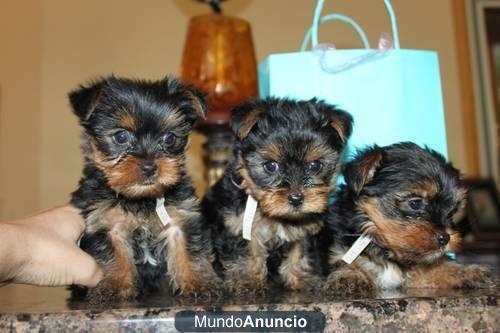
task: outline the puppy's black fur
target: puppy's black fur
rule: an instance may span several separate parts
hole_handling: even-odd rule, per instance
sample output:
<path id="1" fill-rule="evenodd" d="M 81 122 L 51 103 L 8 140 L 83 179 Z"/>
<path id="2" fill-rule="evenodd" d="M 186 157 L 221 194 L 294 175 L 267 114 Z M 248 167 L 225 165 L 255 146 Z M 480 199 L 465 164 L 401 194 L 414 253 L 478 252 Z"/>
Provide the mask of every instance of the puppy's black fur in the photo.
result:
<path id="1" fill-rule="evenodd" d="M 286 288 L 297 289 L 315 287 L 318 282 L 309 261 L 305 241 L 307 236 L 316 234 L 322 226 L 330 191 L 334 188 L 341 155 L 352 128 L 352 119 L 349 114 L 325 103 L 316 100 L 304 101 L 271 98 L 264 100 L 252 100 L 234 109 L 232 115 L 232 129 L 237 139 L 230 163 L 221 179 L 209 190 L 202 204 L 202 211 L 213 232 L 219 271 L 223 274 L 230 289 L 236 293 L 248 291 L 265 290 L 269 277 L 278 279 Z M 253 196 L 259 204 L 254 221 L 251 242 L 242 238 L 242 219 L 248 195 Z"/>
<path id="2" fill-rule="evenodd" d="M 71 92 L 69 96 L 72 107 L 84 130 L 83 136 L 85 161 L 83 175 L 78 188 L 72 195 L 72 204 L 79 208 L 86 222 L 86 228 L 80 244 L 82 249 L 94 257 L 104 270 L 104 279 L 86 295 L 93 302 L 120 301 L 136 297 L 147 291 L 166 285 L 183 294 L 204 293 L 211 291 L 219 281 L 212 269 L 213 254 L 210 237 L 203 229 L 196 197 L 184 165 L 184 154 L 190 131 L 196 118 L 205 116 L 206 104 L 201 93 L 195 89 L 172 78 L 153 82 L 108 77 Z M 171 218 L 171 223 L 164 226 L 160 221 L 155 211 L 158 198 L 164 198 L 164 205 Z"/>
<path id="3" fill-rule="evenodd" d="M 328 292 L 346 296 L 374 296 L 382 289 L 405 288 L 455 288 L 488 286 L 491 281 L 484 269 L 478 266 L 463 267 L 446 259 L 446 251 L 455 251 L 459 248 L 460 237 L 454 226 L 463 214 L 466 198 L 466 191 L 462 183 L 460 173 L 438 153 L 411 143 L 401 143 L 385 147 L 373 146 L 362 151 L 344 168 L 345 184 L 340 187 L 333 204 L 329 209 L 325 230 L 320 233 L 319 243 L 324 254 L 328 249 L 329 265 L 325 271 L 331 272 L 325 287 Z M 350 266 L 340 259 L 362 233 L 372 237 L 372 242 Z"/>

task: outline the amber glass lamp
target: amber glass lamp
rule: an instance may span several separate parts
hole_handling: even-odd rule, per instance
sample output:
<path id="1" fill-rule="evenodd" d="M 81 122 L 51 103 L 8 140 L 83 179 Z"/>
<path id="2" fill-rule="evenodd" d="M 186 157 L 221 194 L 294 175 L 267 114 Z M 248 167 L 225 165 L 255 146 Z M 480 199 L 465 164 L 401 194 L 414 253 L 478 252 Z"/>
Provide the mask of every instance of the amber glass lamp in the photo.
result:
<path id="1" fill-rule="evenodd" d="M 197 124 L 197 129 L 207 136 L 207 142 L 205 146 L 205 162 L 207 170 L 207 178 L 209 185 L 213 184 L 222 174 L 229 157 L 233 137 L 229 129 L 230 111 L 232 107 L 251 97 L 257 96 L 257 79 L 256 62 L 250 25 L 247 21 L 222 14 L 220 8 L 220 0 L 201 0 L 212 5 L 213 13 L 194 17 L 190 19 L 184 50 L 181 69 L 181 78 L 185 81 L 191 83 L 206 93 L 209 107 L 208 118 Z"/>

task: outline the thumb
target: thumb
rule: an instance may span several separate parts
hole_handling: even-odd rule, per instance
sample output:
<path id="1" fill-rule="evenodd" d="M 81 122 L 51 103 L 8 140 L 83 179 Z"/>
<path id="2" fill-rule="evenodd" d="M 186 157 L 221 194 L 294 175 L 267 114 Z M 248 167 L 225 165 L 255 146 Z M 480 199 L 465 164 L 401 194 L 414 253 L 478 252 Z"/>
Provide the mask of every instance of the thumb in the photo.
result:
<path id="1" fill-rule="evenodd" d="M 19 267 L 13 278 L 13 282 L 39 285 L 44 286 L 60 286 L 72 284 L 83 285 L 89 287 L 94 287 L 103 278 L 103 272 L 93 258 L 75 246 L 64 243 L 55 245 L 56 250 L 50 248 L 55 244 L 48 242 L 46 247 L 41 251 L 35 251 L 37 253 Z"/>
<path id="2" fill-rule="evenodd" d="M 69 270 L 70 278 L 73 284 L 81 285 L 89 287 L 93 287 L 97 285 L 99 281 L 103 278 L 103 271 L 92 257 L 83 251 L 76 247 L 72 248 L 72 252 L 75 252 L 70 256 L 73 258 L 71 263 L 69 263 Z"/>

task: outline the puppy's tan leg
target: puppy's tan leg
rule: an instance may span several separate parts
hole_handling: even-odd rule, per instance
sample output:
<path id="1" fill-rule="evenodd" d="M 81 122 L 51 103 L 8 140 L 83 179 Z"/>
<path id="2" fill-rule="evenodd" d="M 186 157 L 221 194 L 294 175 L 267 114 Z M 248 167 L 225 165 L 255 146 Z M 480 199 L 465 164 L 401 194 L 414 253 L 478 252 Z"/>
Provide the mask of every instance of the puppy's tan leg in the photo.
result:
<path id="1" fill-rule="evenodd" d="M 267 291 L 267 264 L 268 250 L 260 244 L 256 239 L 253 239 L 248 243 L 249 255 L 241 260 L 240 262 L 233 262 L 227 265 L 226 264 L 225 278 L 228 288 L 232 293 L 263 292 Z"/>
<path id="2" fill-rule="evenodd" d="M 98 260 L 103 267 L 104 272 L 104 276 L 100 283 L 94 288 L 89 290 L 87 297 L 93 303 L 105 303 L 128 300 L 135 297 L 137 272 L 134 260 L 134 255 L 132 246 L 129 242 L 130 234 L 129 228 L 133 228 L 135 222 L 132 216 L 123 212 L 121 209 L 113 208 L 104 213 L 101 217 L 100 221 L 100 225 L 109 229 L 108 236 L 111 243 L 112 251 L 112 257 L 104 261 Z"/>
<path id="3" fill-rule="evenodd" d="M 218 294 L 222 287 L 223 283 L 213 269 L 210 259 L 213 254 L 205 252 L 204 256 L 197 257 L 192 255 L 189 250 L 188 240 L 183 229 L 189 227 L 186 223 L 189 219 L 199 219 L 199 214 L 193 207 L 195 200 L 191 200 L 184 203 L 185 206 L 177 207 L 167 207 L 168 212 L 174 223 L 167 226 L 160 236 L 160 239 L 165 239 L 167 250 L 167 269 L 174 292 L 179 291 L 180 294 L 186 296 L 193 296 Z"/>
<path id="4" fill-rule="evenodd" d="M 318 277 L 312 274 L 312 268 L 307 258 L 304 254 L 304 249 L 303 244 L 299 241 L 293 243 L 286 259 L 284 260 L 279 269 L 280 274 L 284 282 L 285 286 L 293 290 L 316 289 L 321 286 L 321 279 Z"/>
<path id="5" fill-rule="evenodd" d="M 454 262 L 445 261 L 431 266 L 419 267 L 414 269 L 409 272 L 406 284 L 406 288 L 419 288 L 442 289 L 454 289 L 467 288 L 472 289 L 479 288 L 494 288 L 497 283 L 491 273 L 485 267 L 478 265 L 461 265 Z"/>
<path id="6" fill-rule="evenodd" d="M 112 241 L 114 253 L 114 259 L 110 262 L 103 279 L 95 288 L 90 291 L 89 297 L 93 299 L 98 299 L 98 302 L 121 301 L 132 299 L 135 295 L 136 290 L 135 290 L 137 271 L 133 259 L 133 254 L 129 245 L 123 241 L 112 237 Z"/>
<path id="7" fill-rule="evenodd" d="M 192 260 L 187 248 L 187 242 L 185 236 L 182 231 L 178 226 L 169 226 L 167 233 L 167 266 L 168 272 L 171 277 L 171 281 L 174 291 L 178 291 L 182 294 L 195 294 L 197 291 L 197 278 Z"/>

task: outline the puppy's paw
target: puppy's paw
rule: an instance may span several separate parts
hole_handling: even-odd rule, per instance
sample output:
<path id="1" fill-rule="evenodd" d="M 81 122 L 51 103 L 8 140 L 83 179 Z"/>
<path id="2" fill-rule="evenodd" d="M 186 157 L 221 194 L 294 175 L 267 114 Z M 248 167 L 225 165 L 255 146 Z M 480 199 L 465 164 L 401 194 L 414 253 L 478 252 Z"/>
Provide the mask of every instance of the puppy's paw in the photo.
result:
<path id="1" fill-rule="evenodd" d="M 325 282 L 322 290 L 327 294 L 338 297 L 345 298 L 364 298 L 375 297 L 379 291 L 375 282 L 370 279 L 367 275 L 360 271 L 351 269 L 340 269 L 330 274 Z"/>
<path id="2" fill-rule="evenodd" d="M 268 287 L 266 278 L 260 278 L 255 276 L 243 275 L 238 277 L 236 276 L 229 278 L 227 278 L 226 283 L 227 292 L 234 295 L 245 295 L 250 294 L 263 295 L 268 292 Z"/>
<path id="3" fill-rule="evenodd" d="M 119 284 L 115 280 L 109 279 L 103 279 L 96 287 L 89 289 L 86 296 L 86 300 L 93 305 L 105 305 L 114 304 L 135 299 L 136 293 L 133 286 L 125 287 Z"/>
<path id="4" fill-rule="evenodd" d="M 189 285 L 185 285 L 180 288 L 179 293 L 182 297 L 191 298 L 217 298 L 223 296 L 224 286 L 224 282 L 216 275 L 214 274 L 209 276 L 202 276 Z"/>
<path id="5" fill-rule="evenodd" d="M 324 280 L 322 279 L 318 276 L 311 275 L 304 278 L 303 288 L 300 290 L 314 291 L 314 292 L 322 290 L 324 286 Z"/>
<path id="6" fill-rule="evenodd" d="M 489 269 L 483 266 L 479 265 L 468 265 L 463 267 L 462 273 L 463 273 L 462 283 L 460 288 L 479 289 L 491 289 L 495 288 L 499 286 L 499 282 L 497 278 L 493 275 Z"/>
<path id="7" fill-rule="evenodd" d="M 181 270 L 174 276 L 175 280 L 171 280 L 173 285 L 180 296 L 190 298 L 210 298 L 219 297 L 223 294 L 224 288 L 224 282 L 214 271 L 210 262 L 202 259 L 192 261 L 187 267 L 191 268 L 188 270 Z"/>
<path id="8" fill-rule="evenodd" d="M 284 282 L 285 287 L 291 290 L 296 291 L 302 291 L 300 290 L 309 291 L 320 291 L 323 287 L 323 280 L 318 276 L 310 274 L 302 274 L 299 276 L 283 276 Z"/>
<path id="9" fill-rule="evenodd" d="M 314 283 L 314 288 L 311 289 L 312 291 L 317 292 L 322 292 L 324 290 L 325 282 L 325 278 L 323 277 L 317 277 L 316 281 Z"/>

